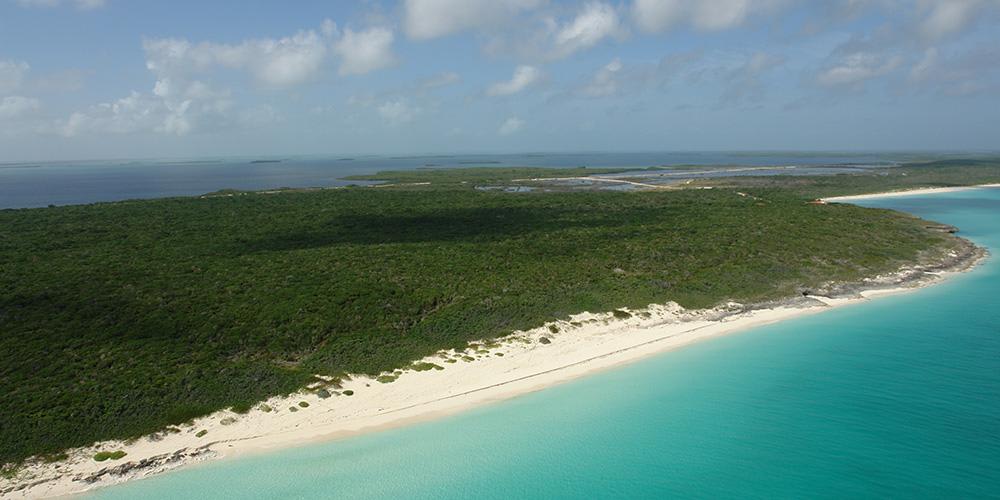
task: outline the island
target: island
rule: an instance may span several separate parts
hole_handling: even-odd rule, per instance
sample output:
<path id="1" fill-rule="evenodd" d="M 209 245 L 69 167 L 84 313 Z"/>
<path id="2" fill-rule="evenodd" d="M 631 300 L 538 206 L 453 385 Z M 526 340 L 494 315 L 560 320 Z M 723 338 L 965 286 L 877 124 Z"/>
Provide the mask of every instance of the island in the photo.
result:
<path id="1" fill-rule="evenodd" d="M 831 197 L 926 188 L 945 189 L 1000 182 L 1000 161 L 955 159 L 820 175 L 743 175 L 669 180 L 675 169 L 509 168 L 496 166 L 387 172 L 356 178 L 380 183 L 332 189 L 226 190 L 202 196 L 0 211 L 0 349 L 6 354 L 0 384 L 4 423 L 0 430 L 0 494 L 56 495 L 76 492 L 214 457 L 347 435 L 442 414 L 532 390 L 705 338 L 935 281 L 945 272 L 966 270 L 985 255 L 982 250 L 956 234 L 958 229 L 897 212 L 845 204 Z"/>

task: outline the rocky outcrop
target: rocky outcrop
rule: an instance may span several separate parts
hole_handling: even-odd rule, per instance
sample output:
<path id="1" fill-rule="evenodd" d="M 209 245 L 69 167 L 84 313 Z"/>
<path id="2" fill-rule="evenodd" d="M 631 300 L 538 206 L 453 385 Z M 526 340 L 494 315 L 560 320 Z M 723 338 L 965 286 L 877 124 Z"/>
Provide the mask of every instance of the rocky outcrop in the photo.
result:
<path id="1" fill-rule="evenodd" d="M 211 444 L 192 449 L 184 448 L 171 453 L 158 455 L 137 461 L 125 463 L 111 467 L 107 467 L 91 474 L 74 476 L 73 480 L 90 484 L 111 478 L 119 478 L 130 477 L 142 473 L 153 473 L 162 471 L 184 463 L 194 458 L 209 458 L 215 455 L 215 451 L 209 450 Z"/>

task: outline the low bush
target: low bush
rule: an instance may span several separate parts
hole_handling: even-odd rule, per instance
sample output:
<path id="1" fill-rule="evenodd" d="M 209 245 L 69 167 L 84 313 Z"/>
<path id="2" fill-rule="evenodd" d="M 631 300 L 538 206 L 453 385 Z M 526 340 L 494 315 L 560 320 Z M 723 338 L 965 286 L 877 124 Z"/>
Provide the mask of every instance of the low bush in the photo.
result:
<path id="1" fill-rule="evenodd" d="M 117 460 L 122 458 L 128 454 L 123 451 L 119 450 L 117 451 L 103 451 L 96 453 L 93 457 L 94 461 L 102 462 L 108 460 Z"/>

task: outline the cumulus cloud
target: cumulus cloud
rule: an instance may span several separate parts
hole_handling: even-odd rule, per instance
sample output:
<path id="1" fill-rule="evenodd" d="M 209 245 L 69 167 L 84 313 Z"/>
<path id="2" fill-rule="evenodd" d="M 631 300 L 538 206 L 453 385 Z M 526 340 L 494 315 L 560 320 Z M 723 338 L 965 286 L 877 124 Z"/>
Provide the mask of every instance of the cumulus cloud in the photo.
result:
<path id="1" fill-rule="evenodd" d="M 208 42 L 195 44 L 183 39 L 144 39 L 143 46 L 147 60 L 147 68 L 158 75 L 184 75 L 218 66 L 227 68 L 248 70 L 259 82 L 272 86 L 287 86 L 304 82 L 314 77 L 321 67 L 327 52 L 325 40 L 313 30 L 299 32 L 292 36 L 278 39 L 266 39 L 248 40 L 238 44 L 219 44 Z"/>
<path id="2" fill-rule="evenodd" d="M 543 0 L 406 0 L 404 4 L 404 23 L 406 34 L 413 39 L 431 39 L 469 30 L 497 25 L 512 18 L 521 12 L 536 8 L 542 4 Z"/>
<path id="3" fill-rule="evenodd" d="M 272 106 L 264 105 L 236 111 L 230 91 L 216 88 L 197 77 L 218 68 L 245 71 L 261 84 L 270 87 L 287 87 L 314 80 L 334 53 L 341 58 L 340 74 L 346 75 L 367 73 L 391 64 L 396 60 L 391 52 L 392 32 L 381 27 L 357 32 L 348 28 L 341 33 L 332 21 L 325 20 L 318 30 L 302 30 L 288 37 L 251 39 L 232 44 L 207 42 L 196 43 L 177 38 L 147 39 L 143 41 L 148 70 L 157 78 L 149 93 L 134 92 L 120 99 L 91 106 L 55 123 L 52 129 L 61 135 L 72 136 L 90 132 L 119 133 L 150 132 L 185 136 L 207 122 L 217 126 L 255 127 L 280 120 L 280 115 Z M 382 115 L 394 122 L 408 121 L 416 111 L 388 104 Z"/>
<path id="4" fill-rule="evenodd" d="M 393 34 L 389 29 L 376 27 L 364 31 L 356 32 L 350 29 L 345 30 L 343 36 L 334 46 L 334 50 L 341 58 L 341 63 L 339 71 L 340 75 L 355 75 L 364 74 L 393 65 L 397 60 L 392 52 Z"/>
<path id="5" fill-rule="evenodd" d="M 260 83 L 275 87 L 292 86 L 312 80 L 318 75 L 331 52 L 341 58 L 340 75 L 363 74 L 392 65 L 396 60 L 391 48 L 394 37 L 391 30 L 377 27 L 361 31 L 346 29 L 341 35 L 333 21 L 325 20 L 318 31 L 304 30 L 288 37 L 253 39 L 234 44 L 205 42 L 193 43 L 183 39 L 148 39 L 143 42 L 148 68 L 158 75 L 188 75 L 218 67 L 248 71 Z M 330 41 L 340 34 L 339 40 Z M 332 51 L 327 47 L 332 44 Z"/>
<path id="6" fill-rule="evenodd" d="M 16 90 L 21 86 L 30 68 L 30 67 L 25 61 L 0 60 L 0 95 L 7 94 Z"/>
<path id="7" fill-rule="evenodd" d="M 10 95 L 22 87 L 25 79 L 30 69 L 29 65 L 23 61 L 6 60 L 0 62 L 0 118 L 6 121 L 10 121 L 16 118 L 21 118 L 31 114 L 40 108 L 41 104 L 38 99 L 21 95 Z"/>
<path id="8" fill-rule="evenodd" d="M 72 113 L 68 118 L 57 123 L 56 127 L 58 132 L 67 137 L 73 137 L 85 132 L 101 132 L 124 133 L 157 126 L 163 123 L 164 119 L 159 116 L 162 103 L 134 91 L 130 95 L 112 102 L 102 103 L 91 107 L 86 111 Z"/>
<path id="9" fill-rule="evenodd" d="M 618 15 L 614 8 L 604 3 L 590 2 L 573 19 L 558 29 L 553 38 L 553 56 L 559 58 L 568 56 L 580 50 L 590 48 L 606 38 L 621 33 L 622 29 Z"/>
<path id="10" fill-rule="evenodd" d="M 389 124 L 395 126 L 411 122 L 419 113 L 421 109 L 413 107 L 405 100 L 403 98 L 387 101 L 378 106 L 377 111 L 380 116 Z"/>
<path id="11" fill-rule="evenodd" d="M 489 87 L 486 92 L 489 96 L 502 96 L 516 94 L 528 88 L 539 81 L 542 74 L 540 70 L 534 66 L 522 65 L 516 68 L 510 80 L 496 83 Z"/>
<path id="12" fill-rule="evenodd" d="M 919 6 L 924 15 L 919 27 L 920 34 L 930 40 L 937 40 L 961 31 L 974 20 L 979 12 L 992 5 L 994 7 L 1000 6 L 1000 2 L 989 0 L 919 0 Z"/>
<path id="13" fill-rule="evenodd" d="M 90 10 L 103 7 L 107 4 L 105 0 L 21 0 L 17 0 L 18 4 L 25 7 L 56 7 L 65 4 L 71 4 L 81 10 Z"/>
<path id="14" fill-rule="evenodd" d="M 91 106 L 85 110 L 72 113 L 68 118 L 58 121 L 54 128 L 57 133 L 69 137 L 90 133 L 105 133 L 124 134 L 150 131 L 174 135 L 185 135 L 191 132 L 200 121 L 208 119 L 224 119 L 232 104 L 227 91 L 216 91 L 201 82 L 179 85 L 164 79 L 157 81 L 151 94 L 134 91 L 124 98 Z"/>
<path id="15" fill-rule="evenodd" d="M 840 58 L 831 65 L 820 72 L 816 79 L 819 84 L 829 87 L 848 86 L 858 85 L 868 80 L 888 74 L 900 66 L 902 62 L 902 58 L 898 56 L 888 56 L 870 52 L 859 51 L 847 54 Z"/>
<path id="16" fill-rule="evenodd" d="M 507 135 L 511 135 L 520 131 L 523 127 L 525 122 L 517 117 L 510 117 L 503 122 L 500 126 L 498 130 L 498 134 L 506 136 Z"/>
<path id="17" fill-rule="evenodd" d="M 710 1 L 696 0 L 635 0 L 632 5 L 632 15 L 636 24 L 645 32 L 661 32 L 678 25 L 689 25 L 701 31 L 716 31 L 730 29 L 742 25 L 750 15 L 772 10 L 787 2 L 779 0 L 714 0 Z"/>
<path id="18" fill-rule="evenodd" d="M 21 96 L 8 96 L 0 100 L 0 118 L 10 119 L 22 117 L 40 108 L 40 102 L 38 99 Z"/>

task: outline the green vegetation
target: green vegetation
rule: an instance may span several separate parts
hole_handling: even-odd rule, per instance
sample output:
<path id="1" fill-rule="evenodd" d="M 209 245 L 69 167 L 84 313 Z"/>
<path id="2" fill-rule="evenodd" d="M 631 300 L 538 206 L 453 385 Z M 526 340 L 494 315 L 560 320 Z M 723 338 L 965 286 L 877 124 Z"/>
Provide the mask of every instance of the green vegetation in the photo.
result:
<path id="1" fill-rule="evenodd" d="M 248 402 L 241 402 L 231 406 L 230 410 L 238 414 L 245 414 L 249 412 L 252 408 L 252 404 Z"/>
<path id="2" fill-rule="evenodd" d="M 726 300 L 753 302 L 788 296 L 830 280 L 852 280 L 892 269 L 955 243 L 950 236 L 926 230 L 924 221 L 894 212 L 840 204 L 808 205 L 805 200 L 816 196 L 960 182 L 999 181 L 996 164 L 911 165 L 887 175 L 738 179 L 755 198 L 720 189 L 641 192 L 507 193 L 474 191 L 467 183 L 540 176 L 579 176 L 599 169 L 475 169 L 382 174 L 385 179 L 416 182 L 430 179 L 433 187 L 344 189 L 257 195 L 164 199 L 0 212 L 0 352 L 4 353 L 0 371 L 0 464 L 113 438 L 136 438 L 226 407 L 239 411 L 271 396 L 294 393 L 312 382 L 314 374 L 387 373 L 444 349 L 464 349 L 470 340 L 501 336 L 582 311 L 607 311 L 673 301 L 687 307 L 707 307 Z"/>
<path id="3" fill-rule="evenodd" d="M 491 184 L 503 185 L 515 180 L 535 178 L 577 177 L 601 174 L 612 174 L 638 171 L 634 169 L 614 168 L 590 168 L 586 167 L 566 168 L 502 167 L 481 167 L 479 168 L 452 168 L 386 171 L 370 175 L 361 175 L 345 177 L 346 180 L 383 181 L 389 183 L 411 184 L 420 183 L 430 183 L 429 189 L 468 187 L 476 185 Z M 657 170 L 656 166 L 643 170 Z"/>
<path id="4" fill-rule="evenodd" d="M 423 362 L 416 362 L 409 367 L 414 370 L 419 372 L 423 371 L 436 370 L 443 370 L 444 368 L 439 365 L 433 363 Z"/>
<path id="5" fill-rule="evenodd" d="M 96 453 L 93 457 L 94 461 L 102 462 L 108 460 L 117 460 L 126 456 L 126 452 L 120 450 L 111 452 L 107 451 L 103 451 Z"/>
<path id="6" fill-rule="evenodd" d="M 13 463 L 0 466 L 0 479 L 3 479 L 12 481 L 17 479 L 19 475 L 22 470 L 21 464 L 11 464 Z"/>
<path id="7" fill-rule="evenodd" d="M 867 172 L 826 176 L 786 176 L 732 177 L 699 182 L 695 185 L 738 188 L 779 188 L 806 198 L 816 198 L 924 188 L 953 187 L 983 184 L 1000 183 L 1000 159 L 984 159 L 980 160 L 946 160 L 907 164 L 900 167 L 883 168 Z"/>
<path id="8" fill-rule="evenodd" d="M 398 377 L 394 375 L 379 375 L 374 379 L 378 382 L 384 384 L 391 383 L 397 380 Z"/>
<path id="9" fill-rule="evenodd" d="M 194 435 L 199 438 L 205 436 L 208 432 L 208 431 L 204 429 L 199 431 Z"/>
<path id="10" fill-rule="evenodd" d="M 632 317 L 632 314 L 624 310 L 620 309 L 616 309 L 612 311 L 613 318 L 614 317 L 620 319 L 627 319 Z"/>
<path id="11" fill-rule="evenodd" d="M 354 391 L 352 390 L 345 390 L 341 393 L 346 396 L 350 396 L 354 395 Z"/>
<path id="12" fill-rule="evenodd" d="M 69 458 L 68 454 L 64 452 L 58 452 L 60 453 L 46 454 L 41 457 L 44 463 L 53 463 L 65 461 Z"/>

